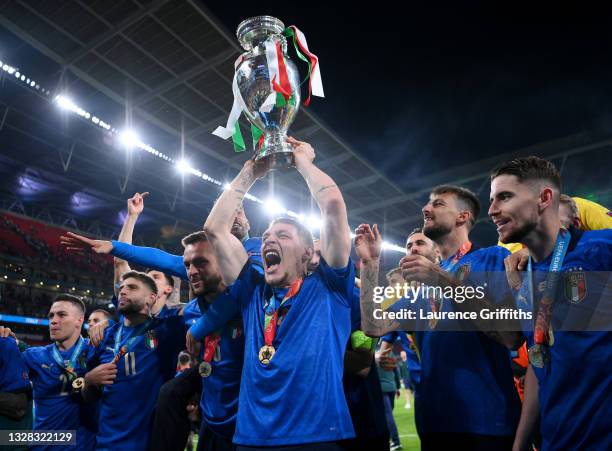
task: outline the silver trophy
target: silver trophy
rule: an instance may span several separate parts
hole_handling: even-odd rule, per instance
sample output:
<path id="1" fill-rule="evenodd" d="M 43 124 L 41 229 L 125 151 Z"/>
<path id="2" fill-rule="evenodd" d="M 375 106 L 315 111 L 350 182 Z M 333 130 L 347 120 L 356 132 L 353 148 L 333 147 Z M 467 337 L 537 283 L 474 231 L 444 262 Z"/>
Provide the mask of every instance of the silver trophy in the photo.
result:
<path id="1" fill-rule="evenodd" d="M 300 104 L 300 80 L 297 68 L 287 55 L 287 42 L 283 32 L 285 26 L 279 19 L 269 16 L 257 16 L 244 20 L 239 24 L 236 34 L 241 45 L 246 51 L 242 56 L 242 61 L 236 66 L 235 82 L 242 101 L 242 109 L 249 121 L 263 132 L 263 145 L 260 150 L 256 150 L 256 159 L 272 169 L 288 168 L 294 164 L 292 148 L 286 141 L 288 129 L 297 114 Z M 277 94 L 272 88 L 272 82 L 269 67 L 270 54 L 265 53 L 278 43 L 282 51 L 288 83 L 284 86 L 290 89 L 290 98 L 282 103 L 274 102 Z M 281 80 L 274 79 L 277 83 Z"/>

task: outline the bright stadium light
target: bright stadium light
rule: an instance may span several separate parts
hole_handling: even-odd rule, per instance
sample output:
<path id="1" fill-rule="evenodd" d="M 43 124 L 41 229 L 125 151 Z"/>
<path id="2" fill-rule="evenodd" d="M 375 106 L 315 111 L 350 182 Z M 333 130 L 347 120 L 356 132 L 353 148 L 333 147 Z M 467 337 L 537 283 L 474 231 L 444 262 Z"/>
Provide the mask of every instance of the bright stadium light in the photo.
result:
<path id="1" fill-rule="evenodd" d="M 229 190 L 231 187 L 230 183 L 225 183 L 223 186 L 224 190 Z"/>
<path id="2" fill-rule="evenodd" d="M 183 159 L 182 159 L 178 161 L 177 160 L 176 166 L 177 170 L 182 173 L 185 174 L 191 171 L 191 166 L 187 160 Z"/>
<path id="3" fill-rule="evenodd" d="M 119 139 L 122 145 L 127 148 L 130 149 L 135 147 L 139 145 L 140 140 L 137 134 L 132 130 L 128 129 L 123 131 L 119 135 Z"/>
<path id="4" fill-rule="evenodd" d="M 55 100 L 60 108 L 68 110 L 72 110 L 76 108 L 76 106 L 72 100 L 68 97 L 62 96 L 63 95 L 58 95 Z"/>
<path id="5" fill-rule="evenodd" d="M 268 198 L 264 203 L 264 207 L 267 213 L 272 216 L 286 213 L 286 210 L 277 200 L 273 198 Z"/>
<path id="6" fill-rule="evenodd" d="M 308 227 L 311 231 L 316 231 L 321 229 L 322 223 L 322 219 L 314 215 L 310 215 L 306 220 L 305 222 Z"/>

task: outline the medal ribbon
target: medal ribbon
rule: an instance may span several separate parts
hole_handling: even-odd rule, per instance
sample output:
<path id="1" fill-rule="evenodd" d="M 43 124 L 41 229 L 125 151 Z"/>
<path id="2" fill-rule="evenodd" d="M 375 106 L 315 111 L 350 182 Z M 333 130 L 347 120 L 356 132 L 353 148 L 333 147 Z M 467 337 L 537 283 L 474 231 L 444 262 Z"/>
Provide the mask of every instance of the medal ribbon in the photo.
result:
<path id="1" fill-rule="evenodd" d="M 205 347 L 203 359 L 206 362 L 210 363 L 212 360 L 217 346 L 220 340 L 220 333 L 216 332 L 206 337 L 205 338 Z"/>
<path id="2" fill-rule="evenodd" d="M 303 282 L 303 278 L 299 278 L 293 283 L 281 302 L 278 307 L 274 309 L 274 313 L 272 314 L 266 312 L 265 315 L 264 341 L 267 346 L 272 346 L 272 344 L 276 334 L 277 321 L 278 317 L 278 312 L 284 303 L 297 294 L 301 288 Z M 272 301 L 273 297 L 272 295 L 269 302 Z"/>
<path id="3" fill-rule="evenodd" d="M 453 257 L 450 263 L 451 264 L 444 269 L 448 272 L 450 272 L 459 261 L 460 260 L 471 250 L 472 246 L 472 242 L 468 240 L 464 243 L 461 246 L 457 252 Z"/>
<path id="4" fill-rule="evenodd" d="M 534 343 L 542 345 L 548 345 L 548 334 L 552 313 L 552 305 L 560 272 L 571 238 L 569 231 L 565 229 L 561 229 L 557 237 L 547 277 L 545 290 L 539 305 L 534 325 Z M 530 255 L 529 257 L 527 267 L 526 289 L 528 290 L 528 298 L 532 309 L 534 306 L 534 292 L 533 281 L 532 260 Z"/>
<path id="5" fill-rule="evenodd" d="M 151 320 L 147 320 L 137 328 L 133 330 L 133 334 L 128 340 L 124 346 L 121 346 L 121 339 L 124 327 L 123 322 L 119 327 L 115 336 L 114 353 L 114 357 L 111 363 L 116 364 L 122 356 L 128 352 L 134 344 L 136 340 L 140 337 L 151 324 L 152 322 Z"/>
<path id="6" fill-rule="evenodd" d="M 78 376 L 74 370 L 76 366 L 76 362 L 83 349 L 85 341 L 80 335 L 70 358 L 67 362 L 63 359 L 56 344 L 54 344 L 52 348 L 52 356 L 58 366 L 68 374 L 69 380 L 72 380 Z"/>

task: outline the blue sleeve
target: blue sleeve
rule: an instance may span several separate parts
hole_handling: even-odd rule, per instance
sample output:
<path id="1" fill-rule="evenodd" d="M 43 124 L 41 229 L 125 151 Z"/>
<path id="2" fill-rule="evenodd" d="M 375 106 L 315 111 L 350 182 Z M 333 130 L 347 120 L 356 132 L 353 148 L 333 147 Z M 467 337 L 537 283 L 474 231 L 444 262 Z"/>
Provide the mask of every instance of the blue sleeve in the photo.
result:
<path id="1" fill-rule="evenodd" d="M 360 299 L 360 289 L 355 285 L 351 299 L 351 332 L 361 329 L 361 322 Z"/>
<path id="2" fill-rule="evenodd" d="M 113 248 L 112 255 L 132 263 L 138 264 L 153 269 L 163 272 L 170 275 L 178 277 L 184 280 L 188 280 L 182 257 L 181 256 L 173 255 L 156 248 L 136 246 L 112 240 Z"/>
<path id="3" fill-rule="evenodd" d="M 11 337 L 0 338 L 0 391 L 14 393 L 29 391 L 31 387 L 26 366 L 15 340 Z"/>
<path id="4" fill-rule="evenodd" d="M 230 320 L 240 313 L 239 295 L 240 287 L 240 282 L 238 279 L 231 287 L 227 288 L 225 292 L 216 297 L 208 309 L 189 330 L 195 339 L 199 341 L 215 331 L 221 328 Z"/>
<path id="5" fill-rule="evenodd" d="M 323 257 L 321 257 L 319 266 L 315 272 L 318 272 L 328 288 L 340 295 L 341 298 L 345 300 L 346 306 L 351 307 L 351 297 L 353 296 L 355 283 L 355 274 L 353 262 L 350 258 L 346 267 L 338 269 L 331 268 L 327 263 Z"/>
<path id="6" fill-rule="evenodd" d="M 392 344 L 396 341 L 398 336 L 396 331 L 394 331 L 386 334 L 381 337 L 381 341 L 383 341 Z"/>

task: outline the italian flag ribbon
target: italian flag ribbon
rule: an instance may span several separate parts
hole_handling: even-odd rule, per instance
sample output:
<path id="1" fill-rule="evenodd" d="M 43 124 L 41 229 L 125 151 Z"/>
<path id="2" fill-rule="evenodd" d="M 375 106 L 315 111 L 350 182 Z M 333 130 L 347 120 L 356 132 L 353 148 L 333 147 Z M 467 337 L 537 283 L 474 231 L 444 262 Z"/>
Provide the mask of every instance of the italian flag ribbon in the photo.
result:
<path id="1" fill-rule="evenodd" d="M 284 30 L 284 35 L 292 39 L 299 58 L 309 63 L 309 70 L 307 78 L 309 78 L 309 95 L 303 103 L 305 106 L 309 106 L 311 95 L 324 98 L 324 94 L 321 75 L 320 71 L 320 67 L 317 56 L 309 51 L 307 41 L 305 36 L 296 26 L 292 25 Z"/>
<path id="2" fill-rule="evenodd" d="M 246 149 L 240 126 L 238 121 L 243 110 L 244 102 L 240 94 L 237 83 L 236 75 L 234 74 L 232 85 L 232 89 L 234 97 L 232 108 L 225 127 L 219 126 L 211 133 L 225 140 L 232 136 L 235 152 L 241 152 Z M 237 58 L 234 64 L 234 68 L 236 69 L 244 59 L 244 53 Z"/>

